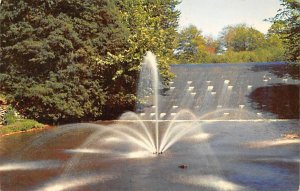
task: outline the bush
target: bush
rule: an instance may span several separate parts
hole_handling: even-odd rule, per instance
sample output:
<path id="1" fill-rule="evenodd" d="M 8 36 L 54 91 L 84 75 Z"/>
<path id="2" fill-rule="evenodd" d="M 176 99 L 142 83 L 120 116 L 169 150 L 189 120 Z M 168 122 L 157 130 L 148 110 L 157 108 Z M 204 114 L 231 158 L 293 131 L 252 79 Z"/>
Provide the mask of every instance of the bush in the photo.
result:
<path id="1" fill-rule="evenodd" d="M 17 120 L 17 118 L 15 114 L 15 110 L 11 107 L 9 107 L 6 114 L 4 116 L 4 123 L 5 125 L 9 125 L 15 123 Z"/>
<path id="2" fill-rule="evenodd" d="M 34 120 L 24 119 L 19 121 L 18 121 L 9 125 L 5 126 L 1 128 L 0 129 L 0 134 L 5 134 L 14 132 L 25 131 L 32 129 L 41 128 L 44 126 L 43 124 L 39 123 L 36 121 Z"/>

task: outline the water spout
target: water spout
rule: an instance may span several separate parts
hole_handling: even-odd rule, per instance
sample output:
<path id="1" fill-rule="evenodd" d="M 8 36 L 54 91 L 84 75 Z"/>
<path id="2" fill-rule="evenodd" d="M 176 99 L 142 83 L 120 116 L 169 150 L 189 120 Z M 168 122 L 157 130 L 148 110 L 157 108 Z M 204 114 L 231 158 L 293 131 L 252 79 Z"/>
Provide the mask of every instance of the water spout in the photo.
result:
<path id="1" fill-rule="evenodd" d="M 153 78 L 152 84 L 154 92 L 154 98 L 155 114 L 154 112 L 155 118 L 155 140 L 156 146 L 155 144 L 156 150 L 158 153 L 159 143 L 159 129 L 158 118 L 159 120 L 158 111 L 158 86 L 159 82 L 158 73 L 157 62 L 156 57 L 152 52 L 148 51 L 144 59 L 144 65 L 145 65 L 151 70 L 152 76 L 152 80 Z"/>
<path id="2" fill-rule="evenodd" d="M 190 91 L 194 89 L 193 85 L 192 87 L 191 85 L 189 88 L 188 86 L 188 91 Z"/>
<path id="3" fill-rule="evenodd" d="M 213 86 L 208 86 L 207 89 L 207 91 L 212 91 L 213 90 Z"/>
<path id="4" fill-rule="evenodd" d="M 160 118 L 163 118 L 166 114 L 167 113 L 160 113 Z"/>

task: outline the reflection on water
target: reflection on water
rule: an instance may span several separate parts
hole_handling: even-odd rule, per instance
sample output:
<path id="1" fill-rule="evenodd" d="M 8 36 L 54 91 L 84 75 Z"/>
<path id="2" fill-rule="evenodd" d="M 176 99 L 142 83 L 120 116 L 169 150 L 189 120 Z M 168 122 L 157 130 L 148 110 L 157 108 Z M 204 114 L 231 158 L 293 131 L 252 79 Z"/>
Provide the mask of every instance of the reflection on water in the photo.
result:
<path id="1" fill-rule="evenodd" d="M 253 103 L 252 104 L 253 107 L 260 110 L 267 112 L 270 112 L 275 114 L 281 119 L 299 119 L 299 85 L 276 84 L 270 86 L 260 87 L 256 88 L 253 92 L 250 93 L 249 97 Z"/>
<path id="2" fill-rule="evenodd" d="M 76 188 L 77 189 L 83 186 L 92 184 L 105 182 L 109 180 L 111 180 L 115 178 L 115 176 L 111 175 L 103 174 L 105 175 L 97 175 L 85 174 L 83 175 L 75 176 L 59 178 L 60 179 L 55 179 L 47 183 L 40 188 L 39 188 L 34 191 L 59 191 L 75 189 Z"/>
<path id="3" fill-rule="evenodd" d="M 70 153 L 77 154 L 75 153 L 90 154 L 107 154 L 112 152 L 111 150 L 95 149 L 85 148 L 81 148 L 79 149 L 67 149 L 66 148 L 65 153 Z"/>
<path id="4" fill-rule="evenodd" d="M 56 168 L 60 167 L 60 162 L 51 160 L 48 160 L 44 161 L 30 161 L 24 162 L 26 161 L 12 162 L 1 164 L 0 162 L 0 171 L 9 171 L 26 170 L 30 170 L 47 169 Z"/>
<path id="5" fill-rule="evenodd" d="M 284 78 L 289 77 L 293 79 L 297 79 L 300 80 L 300 75 L 299 71 L 300 67 L 300 64 L 294 63 L 284 63 L 280 62 L 278 63 L 262 64 L 258 64 L 254 65 L 251 69 L 251 71 L 257 72 L 266 71 L 264 72 L 269 72 L 274 74 L 278 77 L 280 78 Z"/>
<path id="6" fill-rule="evenodd" d="M 246 122 L 214 121 L 201 123 L 202 128 L 197 128 L 183 139 L 161 155 L 155 155 L 151 153 L 139 150 L 131 144 L 127 144 L 123 141 L 117 143 L 109 144 L 105 141 L 107 137 L 95 136 L 90 147 L 76 147 L 85 139 L 72 139 L 74 147 L 66 144 L 66 136 L 53 137 L 49 142 L 27 150 L 31 155 L 16 162 L 9 162 L 10 156 L 2 155 L 0 161 L 0 182 L 2 190 L 55 190 L 108 190 L 141 191 L 170 190 L 174 191 L 189 190 L 213 191 L 224 190 L 270 190 L 275 191 L 294 190 L 298 187 L 299 173 L 299 151 L 300 139 L 289 139 L 279 138 L 284 133 L 298 130 L 298 122 L 290 120 L 272 122 L 264 121 L 252 123 Z M 31 139 L 18 139 L 20 140 L 6 138 L 7 145 L 11 145 L 7 141 L 12 140 L 16 144 L 24 145 L 32 143 Z M 49 152 L 47 157 L 54 160 L 38 160 L 40 150 Z M 68 133 L 68 137 L 77 136 L 79 130 L 84 132 L 85 128 L 80 128 L 72 133 Z M 187 165 L 186 169 L 177 168 L 182 164 Z M 47 131 L 45 135 L 57 131 L 53 130 Z M 85 134 L 86 140 L 91 134 Z M 24 156 L 21 152 L 17 155 Z M 103 137 L 103 144 L 100 142 Z M 17 136 L 26 136 L 22 134 Z"/>
<path id="7" fill-rule="evenodd" d="M 146 146 L 155 144 L 147 141 L 153 134 L 153 121 L 128 122 L 124 121 L 96 124 L 83 123 L 66 125 L 43 132 L 16 135 L 0 138 L 0 189 L 7 190 L 77 190 L 148 191 L 165 190 L 180 191 L 199 190 L 203 191 L 226 190 L 267 190 L 277 191 L 298 189 L 299 183 L 299 151 L 300 139 L 282 139 L 283 134 L 299 132 L 299 125 L 297 120 L 290 120 L 299 116 L 299 77 L 291 70 L 283 63 L 256 63 L 243 65 L 223 64 L 176 66 L 171 68 L 177 75 L 172 84 L 172 88 L 159 98 L 160 103 L 159 107 L 151 107 L 147 105 L 137 119 L 154 119 L 154 111 L 158 108 L 159 116 L 159 133 L 162 137 L 164 145 L 168 145 L 172 139 L 178 141 L 161 154 L 155 155 L 150 151 L 141 150 L 134 142 Z M 183 118 L 171 119 L 183 110 L 195 115 L 195 121 L 184 121 Z M 185 169 L 178 168 L 179 165 L 187 165 Z M 161 132 L 170 132 L 167 137 Z M 278 120 L 278 118 L 291 118 L 287 120 Z M 174 125 L 167 128 L 170 123 Z"/>
<path id="8" fill-rule="evenodd" d="M 294 144 L 298 144 L 300 143 L 300 139 L 277 139 L 279 140 L 274 140 L 260 141 L 256 141 L 252 143 L 248 143 L 247 145 L 252 148 L 262 148 L 267 147 L 280 146 Z"/>
<path id="9" fill-rule="evenodd" d="M 171 181 L 175 182 L 179 182 L 185 184 L 196 186 L 204 187 L 203 189 L 206 188 L 214 190 L 223 191 L 230 191 L 247 190 L 247 189 L 241 186 L 229 181 L 224 178 L 218 176 L 208 175 L 205 176 L 201 175 L 175 175 Z M 201 189 L 200 187 L 199 190 L 201 190 Z"/>

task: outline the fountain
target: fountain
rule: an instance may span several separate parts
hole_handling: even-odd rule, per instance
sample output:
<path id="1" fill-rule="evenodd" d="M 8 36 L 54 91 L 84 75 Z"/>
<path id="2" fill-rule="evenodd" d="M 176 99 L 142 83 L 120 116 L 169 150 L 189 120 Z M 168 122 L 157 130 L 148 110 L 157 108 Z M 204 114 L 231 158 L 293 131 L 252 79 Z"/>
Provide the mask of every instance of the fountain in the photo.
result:
<path id="1" fill-rule="evenodd" d="M 150 116 L 155 117 L 154 120 L 155 132 L 154 136 L 155 144 L 152 152 L 157 154 L 161 154 L 161 151 L 159 150 L 160 146 L 159 133 L 159 118 L 163 117 L 167 114 L 163 114 L 159 115 L 158 95 L 159 83 L 160 85 L 159 78 L 159 73 L 157 67 L 157 63 L 156 58 L 154 54 L 150 52 L 147 52 L 143 62 L 141 66 L 142 66 L 140 78 L 140 83 L 138 93 L 140 97 L 138 97 L 138 99 L 142 99 L 142 97 L 148 96 L 152 95 L 153 100 L 153 104 L 152 108 L 154 108 L 154 112 L 150 113 Z M 145 93 L 143 92 L 147 92 L 147 95 L 143 94 L 139 94 L 140 92 Z M 147 132 L 148 136 L 151 133 Z M 150 140 L 151 143 L 154 140 Z M 173 87 L 172 90 L 174 89 Z M 146 91 L 149 90 L 151 91 Z"/>
<path id="2" fill-rule="evenodd" d="M 299 175 L 299 139 L 288 139 L 280 137 L 283 133 L 298 132 L 298 120 L 277 118 L 265 109 L 273 108 L 274 101 L 268 100 L 272 95 L 272 91 L 260 91 L 259 97 L 267 100 L 263 102 L 250 100 L 251 93 L 256 91 L 259 87 L 270 86 L 274 83 L 282 83 L 286 85 L 292 85 L 300 82 L 287 76 L 280 77 L 268 72 L 268 82 L 261 80 L 266 73 L 265 71 L 251 71 L 257 64 L 233 65 L 211 64 L 205 65 L 180 65 L 172 66 L 172 70 L 177 76 L 170 84 L 172 88 L 165 94 L 159 94 L 161 88 L 155 56 L 148 51 L 141 67 L 141 77 L 137 93 L 138 99 L 136 112 L 125 112 L 118 120 L 87 123 L 66 124 L 40 132 L 32 132 L 0 138 L 0 190 L 49 190 L 53 191 L 74 190 L 199 190 L 207 191 L 216 190 L 294 190 L 298 189 Z M 285 111 L 294 112 L 290 109 L 294 102 L 287 100 L 284 104 L 290 104 Z M 252 104 L 263 109 L 253 109 Z"/>
<path id="3" fill-rule="evenodd" d="M 154 91 L 154 97 L 155 115 L 155 141 L 156 139 L 155 151 L 156 153 L 160 153 L 159 148 L 159 132 L 158 127 L 159 129 L 158 118 L 159 120 L 158 113 L 158 87 L 159 81 L 158 74 L 158 70 L 156 58 L 154 54 L 150 52 L 147 52 L 145 58 L 144 63 L 141 65 L 147 67 L 150 69 L 152 76 L 152 84 Z"/>
<path id="4" fill-rule="evenodd" d="M 128 112 L 123 114 L 120 118 L 121 121 L 129 121 L 132 123 L 138 123 L 138 125 L 142 126 L 145 134 L 138 132 L 138 129 L 133 129 L 129 127 L 124 129 L 131 132 L 139 137 L 139 139 L 134 138 L 127 132 L 122 133 L 125 137 L 129 138 L 143 148 L 155 154 L 161 154 L 169 148 L 177 141 L 192 130 L 195 125 L 196 116 L 191 112 L 187 110 L 181 110 L 178 112 L 174 112 L 170 113 L 171 118 L 170 123 L 166 128 L 160 130 L 160 118 L 166 117 L 167 113 L 163 112 L 159 113 L 159 89 L 161 85 L 159 78 L 159 73 L 157 67 L 157 63 L 155 55 L 151 52 L 147 52 L 143 62 L 141 65 L 141 71 L 139 83 L 138 94 L 138 99 L 143 100 L 143 104 L 137 103 L 140 104 L 138 107 L 139 108 L 145 109 L 145 104 L 150 99 L 151 103 L 147 103 L 146 105 L 151 105 L 151 111 L 149 114 L 152 119 L 148 121 L 155 125 L 154 126 L 154 134 L 155 135 L 151 136 L 151 127 L 147 126 L 141 118 L 136 114 L 132 112 Z M 187 89 L 191 96 L 195 96 L 197 92 L 191 92 L 194 88 L 194 86 L 190 86 L 192 83 L 192 81 L 187 81 L 188 86 Z M 115 128 L 114 133 L 119 134 L 121 133 L 117 131 L 123 131 L 123 129 Z M 181 124 L 177 124 L 173 121 L 184 121 L 186 122 Z M 172 106 L 173 110 L 174 109 L 178 108 L 177 104 Z M 145 116 L 145 113 L 141 113 L 140 116 Z M 172 91 L 176 87 L 171 87 Z M 190 128 L 182 128 L 187 126 Z"/>

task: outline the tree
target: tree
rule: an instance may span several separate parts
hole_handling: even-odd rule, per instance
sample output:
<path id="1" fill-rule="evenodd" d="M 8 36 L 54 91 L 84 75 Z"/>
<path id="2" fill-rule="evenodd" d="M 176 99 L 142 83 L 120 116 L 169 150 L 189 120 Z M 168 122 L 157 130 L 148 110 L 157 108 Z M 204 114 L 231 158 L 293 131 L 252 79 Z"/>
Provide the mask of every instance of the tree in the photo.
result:
<path id="1" fill-rule="evenodd" d="M 88 63 L 90 58 L 96 55 L 104 55 L 108 52 L 114 53 L 119 51 L 122 48 L 125 41 L 124 29 L 117 17 L 117 10 L 109 0 L 99 0 L 91 2 L 83 2 L 79 0 L 45 1 L 33 1 L 29 0 L 11 1 L 4 1 L 1 7 L 1 16 L 1 50 L 2 60 L 1 69 L 11 71 L 15 69 L 21 71 L 26 75 L 29 71 L 32 76 L 41 77 L 41 75 L 47 76 L 50 71 L 57 71 L 61 69 L 65 69 L 70 63 Z M 18 6 L 18 9 L 13 9 Z"/>
<path id="2" fill-rule="evenodd" d="M 175 6 L 180 2 L 177 0 L 119 0 L 118 5 L 122 13 L 123 23 L 125 23 L 130 32 L 128 39 L 129 44 L 129 48 L 124 51 L 124 59 L 129 66 L 131 71 L 139 71 L 141 62 L 144 56 L 147 51 L 152 51 L 157 57 L 161 76 L 165 85 L 175 76 L 170 71 L 170 63 L 173 55 L 173 51 L 175 47 L 176 31 L 178 25 L 179 13 Z"/>
<path id="3" fill-rule="evenodd" d="M 176 50 L 175 56 L 177 59 L 179 63 L 199 63 L 204 62 L 207 56 L 206 47 L 206 43 L 201 31 L 197 29 L 197 27 L 193 25 L 190 25 L 189 27 L 182 29 L 178 35 L 178 47 Z"/>
<path id="4" fill-rule="evenodd" d="M 278 32 L 282 30 L 283 25 L 282 24 L 278 22 L 271 25 L 266 36 L 266 45 L 265 49 L 269 51 L 271 53 L 272 57 L 270 61 L 281 61 L 285 60 L 284 55 L 284 45 L 279 33 Z"/>
<path id="5" fill-rule="evenodd" d="M 212 36 L 207 36 L 206 35 L 205 40 L 206 51 L 211 54 L 217 54 L 219 52 L 220 44 L 219 40 L 215 40 Z"/>
<path id="6" fill-rule="evenodd" d="M 281 39 L 283 39 L 287 59 L 293 62 L 299 62 L 300 58 L 300 6 L 300 2 L 297 0 L 281 0 L 281 5 L 285 8 L 278 10 L 278 14 L 273 18 L 269 20 L 274 23 L 272 24 L 275 25 L 280 26 L 280 30 L 274 31 L 279 34 Z"/>
<path id="7" fill-rule="evenodd" d="M 227 50 L 236 51 L 251 51 L 259 48 L 264 46 L 265 44 L 265 39 L 264 34 L 263 34 L 257 30 L 244 24 L 237 24 L 239 25 L 232 26 L 228 26 L 223 29 L 221 40 L 224 47 L 225 46 Z"/>
<path id="8" fill-rule="evenodd" d="M 129 31 L 127 38 L 128 46 L 122 50 L 120 54 L 113 56 L 118 59 L 114 61 L 118 67 L 117 71 L 110 86 L 109 91 L 111 95 L 107 102 L 104 112 L 107 115 L 116 113 L 116 108 L 120 111 L 129 110 L 133 109 L 134 104 L 136 100 L 136 92 L 139 72 L 141 68 L 140 65 L 147 51 L 152 51 L 157 57 L 159 69 L 163 84 L 167 86 L 169 81 L 175 76 L 170 71 L 170 64 L 173 54 L 173 50 L 175 46 L 176 29 L 178 25 L 179 12 L 175 8 L 179 2 L 175 0 L 116 0 L 119 9 L 121 13 L 122 22 Z"/>
<path id="9" fill-rule="evenodd" d="M 119 12 L 113 1 L 107 0 L 85 1 L 78 0 L 44 1 L 20 0 L 21 1 L 8 0 L 1 3 L 1 37 L 0 90 L 6 92 L 12 102 L 19 111 L 29 117 L 48 122 L 63 122 L 95 119 L 101 116 L 110 92 L 108 91 L 111 80 L 116 75 L 118 68 L 111 59 L 127 46 L 126 38 L 128 33 L 127 29 L 122 25 Z"/>
<path id="10" fill-rule="evenodd" d="M 23 0 L 18 1 L 12 0 L 2 2 L 0 20 L 1 24 L 0 75 L 0 91 L 4 91 L 16 108 L 24 115 L 46 122 L 71 122 L 85 120 L 91 120 L 116 117 L 125 110 L 133 110 L 140 64 L 147 50 L 151 50 L 158 56 L 160 71 L 166 85 L 173 76 L 169 70 L 170 60 L 172 56 L 179 13 L 174 7 L 180 2 L 176 0 L 97 0 L 93 1 L 71 0 L 62 0 L 58 1 L 48 0 L 43 1 Z"/>

